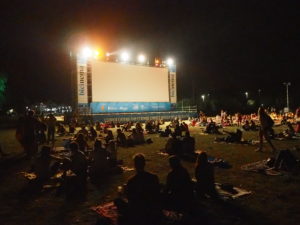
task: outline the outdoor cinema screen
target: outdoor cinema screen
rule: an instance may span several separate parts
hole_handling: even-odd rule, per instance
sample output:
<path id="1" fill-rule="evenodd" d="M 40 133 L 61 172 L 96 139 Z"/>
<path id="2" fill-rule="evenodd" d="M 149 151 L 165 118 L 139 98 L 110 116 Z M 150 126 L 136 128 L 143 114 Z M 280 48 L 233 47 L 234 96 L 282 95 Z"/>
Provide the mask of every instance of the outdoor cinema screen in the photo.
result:
<path id="1" fill-rule="evenodd" d="M 169 102 L 168 73 L 168 68 L 161 68 L 137 65 L 107 62 L 93 60 L 91 61 L 92 77 L 92 102 Z"/>

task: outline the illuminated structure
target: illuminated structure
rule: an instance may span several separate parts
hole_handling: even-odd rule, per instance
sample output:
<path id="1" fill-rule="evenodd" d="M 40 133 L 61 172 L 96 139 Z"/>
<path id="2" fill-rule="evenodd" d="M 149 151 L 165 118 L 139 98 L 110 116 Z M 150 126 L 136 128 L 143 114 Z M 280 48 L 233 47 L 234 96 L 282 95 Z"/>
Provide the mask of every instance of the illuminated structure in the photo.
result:
<path id="1" fill-rule="evenodd" d="M 73 91 L 73 107 L 81 114 L 119 113 L 148 112 L 162 112 L 171 110 L 171 105 L 177 103 L 176 84 L 176 68 L 174 60 L 170 58 L 160 64 L 155 59 L 155 66 L 150 66 L 146 56 L 141 54 L 134 58 L 129 52 L 124 51 L 119 54 L 112 60 L 114 54 L 110 53 L 102 54 L 99 50 L 94 51 L 85 46 L 73 59 L 75 66 L 72 77 Z M 136 58 L 136 62 L 131 61 Z"/>

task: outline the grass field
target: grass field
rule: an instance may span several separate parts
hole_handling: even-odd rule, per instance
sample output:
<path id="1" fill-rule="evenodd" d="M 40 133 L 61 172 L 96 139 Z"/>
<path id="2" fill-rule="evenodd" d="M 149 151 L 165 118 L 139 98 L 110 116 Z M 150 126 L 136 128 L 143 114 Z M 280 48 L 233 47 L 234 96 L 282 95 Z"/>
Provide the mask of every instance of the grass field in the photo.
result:
<path id="1" fill-rule="evenodd" d="M 221 204 L 208 199 L 201 202 L 203 213 L 210 220 L 209 224 L 272 224 L 295 225 L 300 223 L 300 179 L 299 174 L 284 174 L 280 176 L 268 176 L 256 173 L 245 172 L 239 169 L 241 165 L 267 158 L 271 155 L 269 146 L 266 145 L 266 151 L 262 153 L 254 152 L 256 146 L 214 143 L 215 135 L 200 135 L 200 127 L 190 128 L 192 136 L 196 139 L 196 149 L 205 150 L 210 155 L 224 159 L 232 165 L 232 169 L 224 169 L 216 168 L 216 182 L 223 183 L 230 183 L 248 190 L 252 191 L 252 194 L 226 203 Z M 0 225 L 7 225 L 26 224 L 31 225 L 67 225 L 71 224 L 86 225 L 94 224 L 96 220 L 96 215 L 90 207 L 112 200 L 117 194 L 117 186 L 122 185 L 135 172 L 125 172 L 120 175 L 115 175 L 98 187 L 89 183 L 87 200 L 76 204 L 66 202 L 63 197 L 56 197 L 54 191 L 46 192 L 25 200 L 19 198 L 19 191 L 28 183 L 19 172 L 28 170 L 30 161 L 12 159 L 10 164 L 2 164 L 0 175 Z M 167 157 L 156 153 L 165 146 L 167 139 L 158 137 L 158 135 L 154 134 L 146 137 L 150 137 L 154 143 L 128 148 L 119 148 L 119 159 L 123 160 L 125 166 L 133 167 L 131 159 L 136 152 L 143 152 L 146 156 L 147 162 L 146 169 L 158 175 L 161 183 L 164 183 L 169 170 Z M 14 138 L 14 130 L 0 130 L 0 142 L 5 152 L 14 155 L 21 152 L 21 148 Z M 291 148 L 300 144 L 299 139 L 289 141 L 274 141 L 275 146 L 279 149 Z M 244 132 L 244 139 L 258 139 L 257 132 Z M 194 164 L 190 162 L 182 162 L 188 170 L 193 178 Z M 282 127 L 278 127 L 275 132 L 279 132 Z M 299 157 L 299 151 L 294 153 Z M 59 145 L 60 139 L 56 143 Z"/>

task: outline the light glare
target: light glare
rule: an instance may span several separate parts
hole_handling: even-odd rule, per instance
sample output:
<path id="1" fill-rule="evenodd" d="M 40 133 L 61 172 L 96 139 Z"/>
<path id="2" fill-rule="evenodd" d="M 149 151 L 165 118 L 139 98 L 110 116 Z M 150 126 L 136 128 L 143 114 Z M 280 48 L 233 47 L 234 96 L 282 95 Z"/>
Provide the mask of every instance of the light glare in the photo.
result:
<path id="1" fill-rule="evenodd" d="M 147 60 L 146 59 L 145 55 L 141 54 L 138 56 L 138 61 L 139 63 L 143 63 Z"/>
<path id="2" fill-rule="evenodd" d="M 168 58 L 167 61 L 167 65 L 170 66 L 174 65 L 174 60 L 172 58 Z"/>
<path id="3" fill-rule="evenodd" d="M 92 50 L 88 47 L 86 47 L 82 49 L 82 55 L 84 58 L 88 58 L 92 56 Z"/>
<path id="4" fill-rule="evenodd" d="M 125 62 L 129 61 L 130 57 L 129 53 L 128 52 L 125 52 L 121 53 L 121 60 Z"/>

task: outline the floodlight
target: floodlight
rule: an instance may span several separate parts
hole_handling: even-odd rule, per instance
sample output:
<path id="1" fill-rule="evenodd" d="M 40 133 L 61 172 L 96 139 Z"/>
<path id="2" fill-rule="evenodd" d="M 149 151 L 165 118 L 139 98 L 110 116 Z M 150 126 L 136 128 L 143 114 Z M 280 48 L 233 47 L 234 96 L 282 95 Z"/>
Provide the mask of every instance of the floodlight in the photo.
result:
<path id="1" fill-rule="evenodd" d="M 173 66 L 174 64 L 174 60 L 172 58 L 168 58 L 167 61 L 166 61 L 168 66 Z"/>
<path id="2" fill-rule="evenodd" d="M 92 55 L 92 51 L 89 47 L 85 47 L 83 48 L 81 53 L 82 57 L 87 58 L 91 57 Z"/>
<path id="3" fill-rule="evenodd" d="M 129 61 L 130 57 L 129 53 L 127 52 L 122 52 L 121 55 L 121 60 L 125 62 Z"/>
<path id="4" fill-rule="evenodd" d="M 141 54 L 138 56 L 138 61 L 139 63 L 143 63 L 147 60 L 146 59 L 145 55 Z"/>

